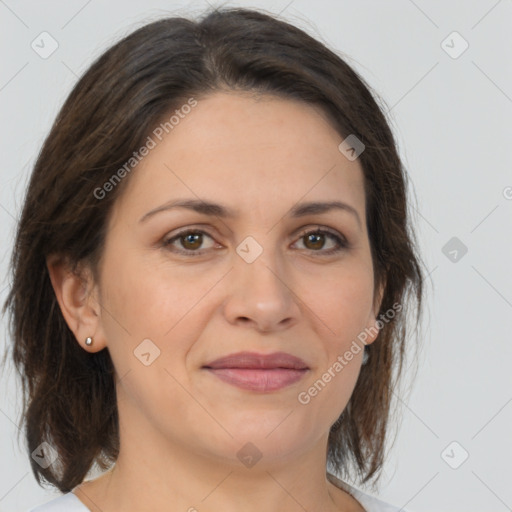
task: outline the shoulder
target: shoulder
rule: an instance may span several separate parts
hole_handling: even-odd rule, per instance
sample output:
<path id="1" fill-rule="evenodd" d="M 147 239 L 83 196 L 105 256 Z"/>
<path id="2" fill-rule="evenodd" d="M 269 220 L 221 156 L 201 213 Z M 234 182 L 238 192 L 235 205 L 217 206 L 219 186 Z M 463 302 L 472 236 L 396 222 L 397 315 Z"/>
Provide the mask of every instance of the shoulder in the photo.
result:
<path id="1" fill-rule="evenodd" d="M 69 492 L 50 501 L 44 504 L 30 510 L 27 512 L 90 512 L 88 508 L 82 503 L 76 495 L 71 492 Z"/>
<path id="2" fill-rule="evenodd" d="M 366 512 L 408 512 L 402 508 L 396 507 L 370 495 L 350 485 L 331 474 L 327 472 L 327 477 L 329 481 L 339 488 L 349 493 L 359 502 Z"/>

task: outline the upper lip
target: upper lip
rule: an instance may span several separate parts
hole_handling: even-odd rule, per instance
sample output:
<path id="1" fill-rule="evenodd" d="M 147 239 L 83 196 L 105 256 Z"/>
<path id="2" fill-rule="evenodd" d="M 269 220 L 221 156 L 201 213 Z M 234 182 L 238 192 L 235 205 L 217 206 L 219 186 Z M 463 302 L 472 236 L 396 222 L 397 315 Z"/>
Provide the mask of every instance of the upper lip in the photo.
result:
<path id="1" fill-rule="evenodd" d="M 217 359 L 204 365 L 205 368 L 216 369 L 234 368 L 249 369 L 273 369 L 277 368 L 301 370 L 308 369 L 308 365 L 300 358 L 284 352 L 276 352 L 269 354 L 262 354 L 251 352 L 238 352 Z"/>

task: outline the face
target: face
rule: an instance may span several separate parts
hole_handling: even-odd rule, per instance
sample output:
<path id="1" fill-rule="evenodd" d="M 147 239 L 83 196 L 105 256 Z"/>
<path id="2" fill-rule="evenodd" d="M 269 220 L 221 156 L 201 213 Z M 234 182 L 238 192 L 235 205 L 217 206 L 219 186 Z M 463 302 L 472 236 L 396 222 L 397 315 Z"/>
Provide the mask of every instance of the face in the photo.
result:
<path id="1" fill-rule="evenodd" d="M 326 439 L 330 427 L 345 408 L 358 378 L 363 352 L 359 351 L 339 370 L 335 365 L 363 330 L 374 325 L 374 283 L 369 241 L 366 227 L 363 173 L 358 160 L 350 161 L 337 149 L 342 139 L 319 110 L 301 102 L 242 94 L 217 93 L 203 99 L 158 143 L 133 171 L 110 219 L 100 271 L 98 295 L 101 307 L 95 339 L 103 339 L 113 359 L 119 381 L 117 387 L 120 419 L 125 429 L 141 429 L 164 438 L 171 446 L 236 461 L 238 451 L 250 441 L 264 454 L 267 462 L 295 457 Z M 346 205 L 338 208 L 303 209 L 306 203 L 336 202 Z M 200 200 L 222 206 L 196 210 L 191 202 Z M 177 201 L 189 201 L 189 207 L 170 205 Z M 319 378 L 323 384 L 308 392 Z"/>

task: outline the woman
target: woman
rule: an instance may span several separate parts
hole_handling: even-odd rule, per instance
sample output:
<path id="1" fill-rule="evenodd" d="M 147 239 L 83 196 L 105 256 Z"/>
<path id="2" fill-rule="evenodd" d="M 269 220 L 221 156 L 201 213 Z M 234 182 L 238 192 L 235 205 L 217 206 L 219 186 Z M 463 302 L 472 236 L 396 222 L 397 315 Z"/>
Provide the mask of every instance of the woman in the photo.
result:
<path id="1" fill-rule="evenodd" d="M 24 418 L 31 463 L 36 480 L 56 486 L 64 495 L 34 510 L 111 512 L 189 510 L 383 511 L 396 509 L 334 476 L 375 481 L 382 467 L 392 396 L 404 359 L 408 294 L 421 305 L 423 275 L 408 224 L 405 175 L 390 128 L 365 83 L 341 58 L 302 31 L 265 13 L 242 9 L 216 9 L 197 22 L 179 18 L 162 19 L 142 27 L 106 51 L 81 78 L 63 106 L 35 164 L 20 220 L 12 261 L 13 282 L 6 306 L 10 312 L 14 357 L 26 394 Z M 105 472 L 95 479 L 85 479 L 94 466 Z"/>

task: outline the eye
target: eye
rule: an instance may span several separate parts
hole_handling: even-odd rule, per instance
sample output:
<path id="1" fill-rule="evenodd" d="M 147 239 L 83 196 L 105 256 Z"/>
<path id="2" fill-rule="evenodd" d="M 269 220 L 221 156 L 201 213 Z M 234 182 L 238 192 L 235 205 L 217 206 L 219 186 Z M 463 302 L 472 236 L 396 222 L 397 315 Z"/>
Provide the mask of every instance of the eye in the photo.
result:
<path id="1" fill-rule="evenodd" d="M 340 234 L 324 229 L 318 228 L 314 230 L 304 231 L 300 234 L 299 241 L 304 241 L 307 250 L 319 253 L 324 256 L 331 255 L 349 247 L 347 240 Z M 163 246 L 171 251 L 190 256 L 198 256 L 203 254 L 209 249 L 213 248 L 212 244 L 204 249 L 203 245 L 205 237 L 213 241 L 213 237 L 203 230 L 196 230 L 188 229 L 178 233 L 174 236 L 163 241 Z M 327 250 L 323 250 L 328 239 L 335 244 Z M 178 242 L 181 248 L 177 247 Z"/>
<path id="2" fill-rule="evenodd" d="M 323 255 L 331 255 L 349 247 L 349 245 L 346 239 L 338 234 L 325 229 L 319 229 L 306 231 L 301 233 L 299 240 L 305 240 L 304 244 L 306 248 L 314 252 L 319 252 Z M 334 246 L 327 250 L 322 250 L 324 247 L 326 238 L 334 241 Z"/>
<path id="3" fill-rule="evenodd" d="M 203 237 L 205 236 L 213 240 L 209 234 L 201 230 L 192 230 L 188 229 L 179 233 L 173 237 L 164 241 L 164 246 L 168 248 L 174 246 L 175 242 L 179 242 L 181 246 L 184 250 L 175 247 L 171 249 L 179 253 L 194 256 L 203 254 L 204 250 L 197 250 L 203 243 Z"/>

